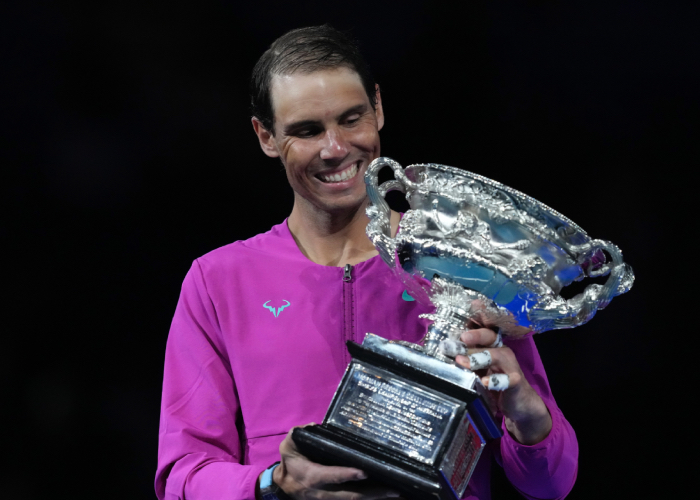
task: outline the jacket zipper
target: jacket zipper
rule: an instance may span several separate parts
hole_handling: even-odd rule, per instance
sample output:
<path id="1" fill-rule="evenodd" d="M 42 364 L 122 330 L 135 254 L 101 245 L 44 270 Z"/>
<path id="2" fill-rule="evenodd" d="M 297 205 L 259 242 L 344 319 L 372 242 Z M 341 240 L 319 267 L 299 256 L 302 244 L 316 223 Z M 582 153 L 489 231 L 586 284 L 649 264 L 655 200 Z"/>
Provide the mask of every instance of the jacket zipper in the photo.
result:
<path id="1" fill-rule="evenodd" d="M 346 264 L 344 268 L 343 277 L 343 310 L 344 308 L 343 335 L 344 339 L 342 348 L 344 353 L 345 363 L 350 363 L 351 357 L 345 345 L 348 340 L 355 340 L 355 320 L 354 287 L 354 282 L 352 274 L 352 265 Z"/>

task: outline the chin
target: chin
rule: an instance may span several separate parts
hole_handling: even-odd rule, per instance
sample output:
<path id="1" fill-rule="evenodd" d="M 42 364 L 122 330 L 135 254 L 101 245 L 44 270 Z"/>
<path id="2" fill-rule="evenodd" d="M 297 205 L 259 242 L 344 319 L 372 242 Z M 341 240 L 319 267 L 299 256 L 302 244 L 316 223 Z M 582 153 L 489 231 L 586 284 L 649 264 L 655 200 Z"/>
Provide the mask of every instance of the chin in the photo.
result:
<path id="1" fill-rule="evenodd" d="M 353 212 L 364 208 L 368 200 L 366 194 L 355 199 L 349 199 L 341 201 L 340 200 L 335 203 L 331 202 L 325 203 L 320 206 L 323 210 L 329 213 L 337 214 Z"/>

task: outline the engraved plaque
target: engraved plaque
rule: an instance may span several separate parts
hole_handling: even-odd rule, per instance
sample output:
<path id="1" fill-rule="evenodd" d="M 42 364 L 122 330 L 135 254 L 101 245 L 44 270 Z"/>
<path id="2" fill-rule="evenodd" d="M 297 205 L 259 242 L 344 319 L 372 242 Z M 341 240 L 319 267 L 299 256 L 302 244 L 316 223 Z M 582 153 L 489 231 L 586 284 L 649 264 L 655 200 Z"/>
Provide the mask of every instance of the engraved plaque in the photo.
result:
<path id="1" fill-rule="evenodd" d="M 341 390 L 341 396 L 331 410 L 327 422 L 370 440 L 384 445 L 420 462 L 431 465 L 434 463 L 446 437 L 446 433 L 460 408 L 461 402 L 444 395 L 426 390 L 414 383 L 410 385 L 389 372 L 380 368 L 355 361 L 351 365 L 345 384 Z"/>

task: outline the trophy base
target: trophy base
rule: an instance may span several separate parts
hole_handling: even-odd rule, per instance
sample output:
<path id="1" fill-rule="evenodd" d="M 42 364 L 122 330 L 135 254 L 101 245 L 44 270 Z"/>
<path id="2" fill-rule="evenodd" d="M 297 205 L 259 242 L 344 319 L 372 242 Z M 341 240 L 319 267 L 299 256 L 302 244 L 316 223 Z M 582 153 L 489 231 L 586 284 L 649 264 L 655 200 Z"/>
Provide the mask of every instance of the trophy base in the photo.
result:
<path id="1" fill-rule="evenodd" d="M 415 463 L 376 445 L 329 426 L 324 424 L 293 429 L 292 437 L 299 451 L 312 461 L 325 465 L 353 467 L 363 470 L 370 478 L 401 493 L 402 497 L 411 500 L 420 500 L 431 497 L 443 500 L 453 500 L 457 498 L 447 484 L 442 474 L 432 468 Z"/>
<path id="2" fill-rule="evenodd" d="M 475 465 L 487 441 L 501 436 L 501 431 L 493 420 L 478 377 L 468 370 L 436 360 L 417 349 L 368 334 L 362 346 L 348 341 L 348 348 L 353 358 L 335 395 L 322 425 L 307 426 L 293 430 L 292 437 L 299 451 L 313 461 L 325 465 L 351 466 L 365 471 L 369 477 L 401 492 L 402 496 L 412 499 L 436 498 L 442 500 L 457 500 L 462 496 Z"/>

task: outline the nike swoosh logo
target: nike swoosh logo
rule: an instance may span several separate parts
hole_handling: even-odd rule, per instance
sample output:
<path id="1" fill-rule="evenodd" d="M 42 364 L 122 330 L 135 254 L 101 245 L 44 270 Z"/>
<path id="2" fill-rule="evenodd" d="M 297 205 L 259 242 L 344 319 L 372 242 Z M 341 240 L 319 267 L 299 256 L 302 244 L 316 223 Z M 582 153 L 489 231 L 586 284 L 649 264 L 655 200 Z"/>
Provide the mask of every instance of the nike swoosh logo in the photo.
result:
<path id="1" fill-rule="evenodd" d="M 404 290 L 402 295 L 402 299 L 405 301 L 415 301 L 415 299 L 411 296 L 408 294 L 407 290 Z"/>

